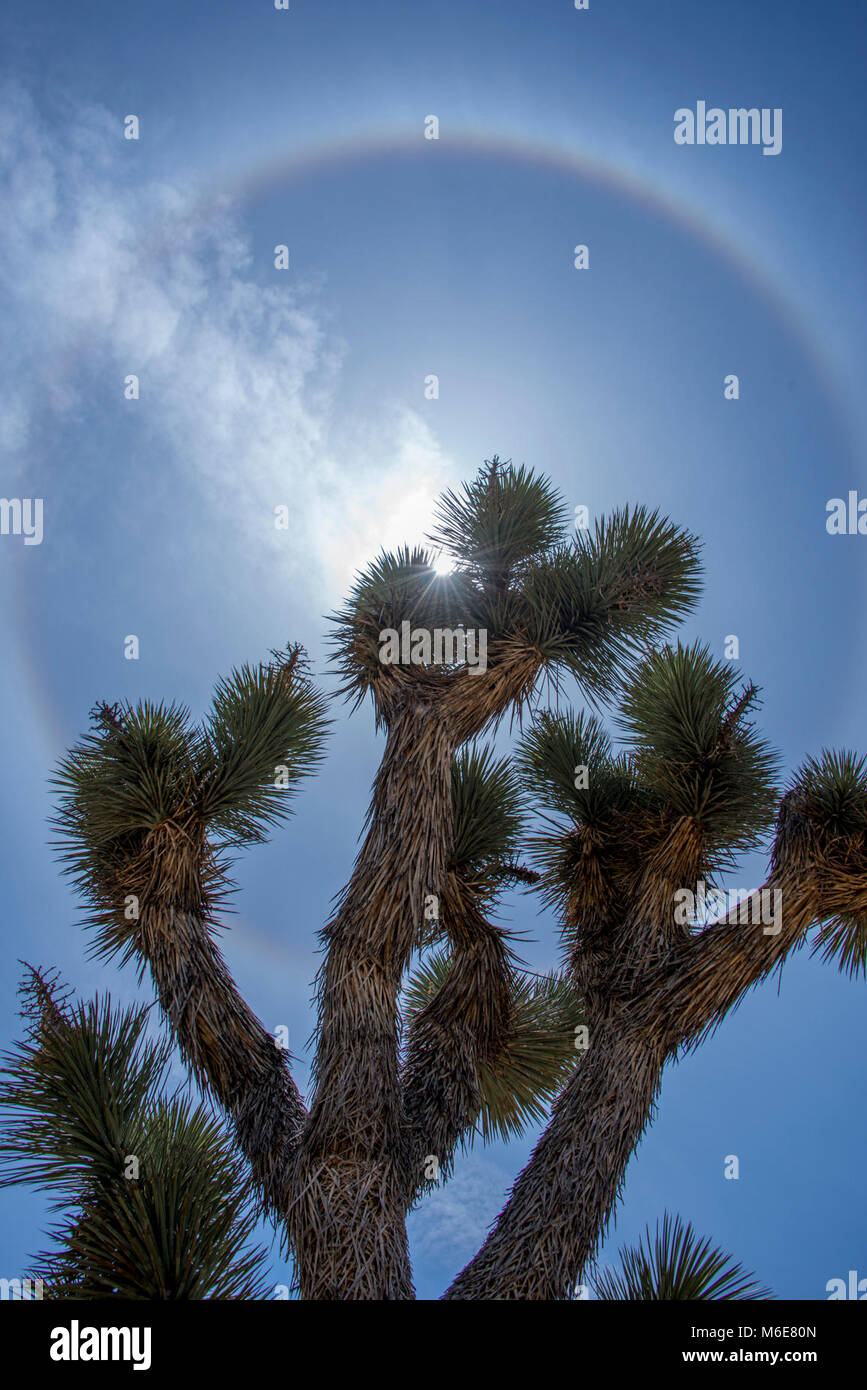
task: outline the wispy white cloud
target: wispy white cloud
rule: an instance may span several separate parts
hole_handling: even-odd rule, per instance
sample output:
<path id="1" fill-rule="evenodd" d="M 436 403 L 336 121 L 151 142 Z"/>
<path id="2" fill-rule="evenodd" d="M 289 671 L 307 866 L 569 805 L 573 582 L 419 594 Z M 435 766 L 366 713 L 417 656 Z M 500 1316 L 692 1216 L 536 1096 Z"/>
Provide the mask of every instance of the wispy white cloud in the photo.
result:
<path id="1" fill-rule="evenodd" d="M 402 544 L 423 544 L 432 525 L 435 498 L 449 480 L 448 469 L 432 431 L 416 412 L 404 407 L 391 406 L 375 422 L 368 420 L 340 450 L 343 466 L 329 464 L 322 480 L 334 504 L 325 508 L 320 518 L 318 543 L 330 574 L 342 593 L 355 570 L 383 548 L 391 550 Z M 380 466 L 371 467 L 369 460 L 385 460 Z"/>
<path id="2" fill-rule="evenodd" d="M 410 1216 L 408 1227 L 414 1258 L 430 1259 L 458 1269 L 473 1256 L 485 1239 L 489 1228 L 504 1204 L 507 1190 L 514 1178 L 489 1158 L 471 1153 L 458 1160 L 453 1178 L 429 1195 Z"/>
<path id="3" fill-rule="evenodd" d="M 396 403 L 377 405 L 365 420 L 339 421 L 334 404 L 346 346 L 327 328 L 313 286 L 299 286 L 254 263 L 236 208 L 212 200 L 204 217 L 195 191 L 137 175 L 136 150 L 123 140 L 119 118 L 96 106 L 45 117 L 26 90 L 12 83 L 0 93 L 0 185 L 7 214 L 0 222 L 0 283 L 8 308 L 0 331 L 6 370 L 0 392 L 0 443 L 11 456 L 4 468 L 25 474 L 33 450 L 51 459 L 53 442 L 65 428 L 92 421 L 98 430 L 122 399 L 124 377 L 134 373 L 140 380 L 139 417 L 155 459 L 155 490 L 177 478 L 200 492 L 204 507 L 227 513 L 257 541 L 250 553 L 269 563 L 280 546 L 286 557 L 285 570 L 338 593 L 355 567 L 384 544 L 421 539 L 433 499 L 449 472 L 434 438 L 419 414 Z M 293 511 L 291 547 L 273 525 L 274 507 L 286 503 Z"/>

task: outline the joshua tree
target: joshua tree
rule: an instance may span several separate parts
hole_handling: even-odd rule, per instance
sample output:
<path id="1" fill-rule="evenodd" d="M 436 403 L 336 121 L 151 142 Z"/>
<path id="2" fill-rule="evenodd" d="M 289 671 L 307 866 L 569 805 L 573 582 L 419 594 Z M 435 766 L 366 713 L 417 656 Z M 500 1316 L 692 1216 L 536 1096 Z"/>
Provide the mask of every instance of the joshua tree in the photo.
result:
<path id="1" fill-rule="evenodd" d="M 97 949 L 150 973 L 163 1016 L 195 1081 L 224 1109 L 265 1211 L 282 1225 L 302 1297 L 320 1299 L 413 1298 L 405 1216 L 433 1180 L 447 1180 L 456 1150 L 475 1134 L 509 1134 L 551 1110 L 549 1121 L 486 1242 L 445 1294 L 448 1298 L 569 1298 L 606 1230 L 630 1156 L 651 1116 L 666 1061 L 694 1045 L 816 928 L 815 945 L 853 975 L 867 959 L 867 777 L 860 759 L 827 753 L 807 763 L 779 798 L 773 757 L 752 724 L 758 692 L 700 646 L 663 645 L 700 592 L 699 542 L 656 513 L 627 508 L 568 540 L 566 508 L 548 481 L 493 458 L 472 483 L 441 498 L 430 548 L 381 555 L 360 575 L 337 621 L 334 639 L 343 692 L 359 704 L 369 695 L 386 741 L 357 863 L 324 932 L 313 1092 L 306 1106 L 291 1076 L 291 1061 L 239 996 L 214 939 L 231 851 L 261 839 L 288 811 L 291 792 L 322 756 L 327 710 L 297 646 L 222 682 L 203 724 L 175 706 L 98 707 L 93 730 L 60 766 L 57 824 L 72 873 L 90 904 Z M 714 878 L 771 830 L 776 820 L 767 891 L 781 893 L 782 914 L 769 930 L 760 899 L 710 925 L 681 910 L 683 892 Z M 498 895 L 514 882 L 540 892 L 558 911 L 566 955 L 560 970 L 541 980 L 520 970 L 506 932 L 493 921 Z M 408 629 L 485 632 L 488 664 L 383 662 L 380 634 Z M 507 716 L 529 722 L 513 764 L 476 743 Z M 596 712 L 563 715 L 539 709 L 545 688 L 558 698 L 567 677 Z M 614 707 L 627 741 L 616 753 L 597 710 Z M 544 818 L 534 839 L 524 839 L 525 817 L 535 808 Z M 436 552 L 452 556 L 453 573 L 437 575 Z"/>
<path id="2" fill-rule="evenodd" d="M 0 1173 L 5 1184 L 32 1183 L 54 1195 L 54 1206 L 64 1219 L 53 1228 L 54 1247 L 42 1255 L 19 1291 L 22 1298 L 158 1300 L 268 1298 L 266 1251 L 249 1246 L 256 1215 L 251 1179 L 231 1141 L 207 1110 L 192 1107 L 187 1097 L 163 1095 L 171 1048 L 146 1036 L 148 1008 L 117 1010 L 108 997 L 72 1007 L 55 979 L 29 967 L 21 990 L 28 1033 L 0 1067 L 0 1100 L 7 1116 L 0 1144 Z M 728 1256 L 666 1214 L 652 1241 L 621 1251 L 621 1267 L 593 1273 L 592 1282 L 597 1299 L 756 1299 L 773 1297 Z M 533 1076 L 533 1057 L 515 1041 L 513 1060 L 520 1056 Z M 534 1048 L 544 1048 L 537 1025 L 528 1034 Z"/>
<path id="3" fill-rule="evenodd" d="M 171 1047 L 146 1037 L 147 1008 L 117 1010 L 108 999 L 72 1006 L 54 980 L 30 969 L 24 987 L 27 1039 L 5 1058 L 0 1095 L 8 1115 L 0 1147 L 5 1183 L 32 1183 L 52 1193 L 63 1219 L 54 1229 L 55 1247 L 41 1256 L 34 1274 L 43 1283 L 40 1296 L 55 1299 L 252 1299 L 267 1296 L 263 1252 L 248 1245 L 256 1220 L 256 1205 L 247 1166 L 210 1112 L 180 1094 L 163 1094 Z"/>

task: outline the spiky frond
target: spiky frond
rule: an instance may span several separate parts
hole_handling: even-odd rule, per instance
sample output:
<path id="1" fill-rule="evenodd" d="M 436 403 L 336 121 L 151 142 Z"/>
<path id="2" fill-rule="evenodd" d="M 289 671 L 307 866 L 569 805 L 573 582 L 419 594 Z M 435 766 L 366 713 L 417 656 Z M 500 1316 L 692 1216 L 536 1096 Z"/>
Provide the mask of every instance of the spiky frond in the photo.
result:
<path id="1" fill-rule="evenodd" d="M 409 672 L 397 665 L 382 665 L 380 633 L 389 629 L 400 634 L 402 622 L 409 622 L 412 628 L 450 627 L 467 619 L 466 605 L 460 601 L 465 584 L 457 577 L 446 580 L 435 571 L 433 551 L 425 548 L 404 546 L 393 553 L 384 551 L 358 574 L 344 606 L 329 618 L 337 627 L 330 641 L 336 657 L 336 669 L 342 679 L 341 692 L 358 705 L 368 692 L 380 690 L 390 681 L 405 679 Z"/>
<path id="2" fill-rule="evenodd" d="M 112 1182 L 118 1175 L 132 1139 L 140 1143 L 139 1118 L 148 1111 L 164 1080 L 170 1057 L 169 1044 L 147 1039 L 147 1010 L 112 1008 L 106 998 L 85 1004 L 59 1005 L 57 989 L 45 986 L 42 974 L 31 970 L 21 992 L 27 999 L 28 1038 L 3 1058 L 1 1103 L 8 1114 L 0 1146 L 3 1184 L 32 1184 L 57 1193 L 59 1205 L 68 1204 L 92 1183 Z"/>
<path id="3" fill-rule="evenodd" d="M 777 796 L 776 777 L 778 759 L 747 717 L 756 705 L 757 688 L 748 684 L 738 687 L 738 675 L 730 664 L 714 662 L 707 647 L 697 643 L 687 648 L 680 644 L 647 654 L 624 694 L 620 724 L 635 743 L 634 762 L 640 778 L 673 816 L 688 818 L 700 826 L 707 851 L 727 864 L 735 854 L 753 848 L 772 825 Z"/>
<path id="4" fill-rule="evenodd" d="M 526 814 L 526 810 L 518 780 L 508 759 L 496 759 L 491 748 L 471 746 L 463 749 L 452 763 L 453 830 L 448 865 L 464 882 L 492 887 L 510 876 Z"/>
<path id="5" fill-rule="evenodd" d="M 168 912 L 207 912 L 219 902 L 225 883 L 225 848 L 263 839 L 266 828 L 290 814 L 293 787 L 314 769 L 321 756 L 327 723 L 324 698 L 311 686 L 301 648 L 294 647 L 255 669 L 244 667 L 218 685 L 211 714 L 201 727 L 192 727 L 188 711 L 175 705 L 98 706 L 92 715 L 93 729 L 60 763 L 53 781 L 59 792 L 53 823 L 65 868 L 94 909 L 89 923 L 97 929 L 94 951 L 109 957 L 119 951 L 126 960 L 134 949 L 139 910 L 148 897 Z"/>
<path id="6" fill-rule="evenodd" d="M 210 715 L 201 728 L 193 728 L 186 708 L 144 701 L 136 707 L 98 706 L 92 716 L 93 729 L 61 762 L 53 781 L 60 793 L 55 823 L 67 848 L 69 864 L 89 878 L 94 859 L 111 864 L 116 854 L 125 855 L 136 837 L 176 818 L 210 826 L 225 843 L 261 840 L 263 828 L 289 814 L 291 791 L 300 778 L 312 772 L 321 757 L 326 727 L 325 701 L 309 680 L 302 651 L 297 645 L 257 668 L 243 667 L 218 683 Z"/>
<path id="7" fill-rule="evenodd" d="M 835 847 L 845 853 L 854 838 L 864 836 L 867 831 L 867 759 L 850 750 L 825 750 L 818 757 L 807 759 L 794 780 L 793 789 L 801 798 L 803 813 L 809 817 L 817 833 L 822 835 L 824 847 L 829 850 Z"/>
<path id="8" fill-rule="evenodd" d="M 504 1046 L 480 1067 L 479 1080 L 482 1105 L 474 1120 L 475 1132 L 486 1142 L 517 1137 L 547 1115 L 547 1108 L 568 1077 L 580 1054 L 575 1050 L 576 1028 L 584 1019 L 580 1003 L 567 979 L 553 973 L 541 977 L 515 971 L 512 980 L 510 1022 Z M 428 1005 L 447 980 L 451 964 L 449 952 L 440 950 L 423 959 L 407 983 L 404 996 L 404 1014 L 408 1023 Z"/>
<path id="9" fill-rule="evenodd" d="M 548 665 L 569 670 L 591 700 L 612 695 L 623 673 L 649 643 L 659 639 L 692 608 L 700 591 L 700 566 L 697 539 L 654 512 L 627 507 L 597 521 L 593 531 L 579 532 L 573 544 L 559 547 L 529 567 L 521 586 L 527 611 L 527 638 Z"/>
<path id="10" fill-rule="evenodd" d="M 111 854 L 111 846 L 150 829 L 172 815 L 178 805 L 189 799 L 195 782 L 192 748 L 194 738 L 188 710 L 179 705 L 143 701 L 136 707 L 98 705 L 91 714 L 92 729 L 61 762 L 52 783 L 60 790 L 57 824 L 69 844 L 87 845 L 86 856 L 95 853 L 100 859 Z M 80 854 L 72 862 L 82 865 Z"/>
<path id="11" fill-rule="evenodd" d="M 375 694 L 378 717 L 385 718 L 382 701 L 387 692 L 407 681 L 444 680 L 449 672 L 381 664 L 379 634 L 386 629 L 399 630 L 402 621 L 425 628 L 461 626 L 486 633 L 488 665 L 501 673 L 511 663 L 524 662 L 509 703 L 525 703 L 543 669 L 555 685 L 563 671 L 572 674 L 590 699 L 610 696 L 624 664 L 634 661 L 647 643 L 663 636 L 692 606 L 699 591 L 698 545 L 694 537 L 653 512 L 625 507 L 572 541 L 565 540 L 566 509 L 549 481 L 494 458 L 459 492 L 449 491 L 440 499 L 432 542 L 456 557 L 457 569 L 444 580 L 433 571 L 433 553 L 419 549 L 381 555 L 357 580 L 346 606 L 334 618 L 339 627 L 335 639 L 344 692 L 359 702 L 369 690 Z M 502 715 L 491 685 L 492 718 Z M 473 693 L 485 703 L 481 681 Z"/>
<path id="12" fill-rule="evenodd" d="M 867 974 L 867 761 L 850 750 L 835 751 L 826 749 L 816 758 L 807 760 L 794 779 L 791 802 L 802 831 L 808 826 L 812 855 L 822 863 L 826 887 L 825 900 L 829 907 L 845 898 L 849 910 L 832 910 L 821 922 L 813 941 L 812 954 L 820 953 L 824 962 L 836 961 L 840 972 L 854 978 Z"/>
<path id="13" fill-rule="evenodd" d="M 416 966 L 404 983 L 402 998 L 402 1012 L 406 1023 L 410 1024 L 413 1020 L 431 1001 L 443 985 L 448 974 L 450 962 L 449 952 L 443 948 L 431 952 L 418 961 Z"/>
<path id="14" fill-rule="evenodd" d="M 815 936 L 811 954 L 821 953 L 821 958 L 824 963 L 836 961 L 840 972 L 854 979 L 867 975 L 867 913 L 849 914 L 840 913 L 821 925 Z"/>
<path id="15" fill-rule="evenodd" d="M 685 1224 L 679 1216 L 665 1213 L 661 1225 L 657 1222 L 654 1235 L 647 1227 L 638 1245 L 623 1247 L 619 1253 L 621 1267 L 596 1271 L 591 1280 L 597 1298 L 601 1300 L 636 1301 L 686 1300 L 759 1301 L 774 1299 L 771 1291 L 758 1283 L 756 1277 L 705 1238 L 698 1238 L 690 1222 Z"/>
<path id="16" fill-rule="evenodd" d="M 314 772 L 323 755 L 324 734 L 331 721 L 326 718 L 326 701 L 307 678 L 307 664 L 299 647 L 293 645 L 285 653 L 273 652 L 273 662 L 253 668 L 245 666 L 217 684 L 211 716 L 204 723 L 196 770 L 199 787 L 199 812 L 208 824 L 232 845 L 263 840 L 265 827 L 278 823 L 289 814 L 292 794 L 300 779 Z"/>
<path id="17" fill-rule="evenodd" d="M 597 827 L 609 824 L 614 816 L 633 805 L 638 792 L 631 769 L 624 759 L 612 755 L 611 741 L 599 718 L 585 712 L 557 715 L 545 710 L 537 716 L 518 749 L 516 763 L 529 790 L 544 802 L 576 824 Z"/>
<path id="18" fill-rule="evenodd" d="M 532 558 L 542 555 L 563 539 L 568 521 L 568 512 L 564 502 L 552 484 L 524 466 L 517 467 L 494 456 L 479 472 L 476 478 L 458 491 L 448 490 L 439 500 L 436 511 L 436 524 L 430 538 L 436 546 L 444 548 L 482 588 L 506 588 L 513 574 Z"/>
<path id="19" fill-rule="evenodd" d="M 120 1177 L 93 1197 L 85 1197 L 80 1208 L 52 1231 L 62 1248 L 48 1254 L 44 1275 L 54 1298 L 94 1299 L 113 1298 L 148 1300 L 259 1299 L 269 1296 L 264 1249 L 248 1246 L 255 1227 L 255 1212 L 246 1172 L 219 1125 L 205 1110 L 182 1098 L 157 1102 L 145 1120 L 137 1180 Z"/>
<path id="20" fill-rule="evenodd" d="M 632 644 L 654 642 L 690 611 L 700 596 L 702 579 L 701 544 L 696 536 L 673 523 L 656 509 L 652 511 L 642 505 L 631 507 L 627 505 L 598 520 L 592 533 L 579 531 L 576 546 L 577 554 L 608 594 L 618 616 L 617 620 Z"/>
<path id="21" fill-rule="evenodd" d="M 162 1095 L 170 1057 L 169 1046 L 146 1037 L 147 1009 L 115 1009 L 108 998 L 71 1006 L 35 971 L 29 981 L 28 1039 L 4 1057 L 0 1080 L 4 1125 L 0 1138 L 0 1180 L 6 1184 L 29 1183 L 54 1194 L 54 1205 L 65 1213 L 52 1232 L 56 1245 L 42 1256 L 41 1274 L 53 1298 L 201 1299 L 262 1297 L 265 1292 L 263 1251 L 248 1247 L 256 1218 L 249 1178 L 224 1131 L 207 1111 L 180 1097 Z"/>
<path id="22" fill-rule="evenodd" d="M 580 1001 L 567 978 L 553 972 L 541 977 L 519 974 L 514 991 L 510 1036 L 502 1053 L 481 1069 L 480 1076 L 484 1104 L 478 1120 L 481 1134 L 486 1143 L 498 1138 L 505 1140 L 522 1135 L 530 1125 L 546 1118 L 548 1107 L 567 1079 L 580 1055 L 576 1050 L 576 1028 L 584 1019 Z"/>
<path id="23" fill-rule="evenodd" d="M 537 718 L 518 750 L 517 763 L 528 791 L 567 821 L 553 821 L 547 832 L 531 837 L 528 843 L 529 860 L 542 872 L 541 899 L 560 913 L 564 943 L 569 951 L 577 944 L 576 932 L 594 923 L 599 927 L 627 891 L 640 863 L 639 845 L 647 819 L 658 811 L 626 755 L 613 756 L 610 740 L 598 718 L 584 713 L 559 716 L 546 711 Z"/>

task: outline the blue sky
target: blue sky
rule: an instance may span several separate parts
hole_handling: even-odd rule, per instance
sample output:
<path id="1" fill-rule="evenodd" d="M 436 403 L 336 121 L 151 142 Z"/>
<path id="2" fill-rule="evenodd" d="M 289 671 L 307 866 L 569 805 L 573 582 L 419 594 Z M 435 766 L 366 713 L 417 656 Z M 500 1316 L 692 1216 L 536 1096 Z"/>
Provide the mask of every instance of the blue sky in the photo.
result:
<path id="1" fill-rule="evenodd" d="M 720 657 L 727 634 L 739 636 L 741 665 L 763 687 L 762 725 L 789 769 L 824 746 L 865 747 L 864 538 L 827 535 L 827 499 L 867 490 L 864 320 L 859 312 L 864 214 L 863 30 L 849 4 L 605 4 L 579 12 L 567 0 L 407 3 L 206 3 L 69 6 L 52 1 L 3 16 L 0 145 L 3 184 L 0 427 L 3 496 L 44 498 L 43 544 L 0 536 L 3 595 L 3 900 L 0 1003 L 4 1041 L 14 1037 L 18 957 L 58 966 L 76 989 L 136 997 L 134 975 L 90 962 L 80 914 L 48 847 L 49 773 L 98 699 L 177 698 L 202 713 L 218 675 L 291 639 L 305 642 L 322 674 L 327 622 L 355 569 L 380 547 L 423 536 L 435 496 L 496 452 L 551 474 L 568 502 L 598 514 L 630 500 L 657 506 L 705 538 L 706 594 L 682 635 L 703 637 Z M 673 1208 L 751 1267 L 782 1297 L 823 1299 L 828 1279 L 867 1269 L 863 1156 L 864 989 L 800 953 L 775 983 L 750 996 L 706 1046 L 667 1073 L 657 1120 L 634 1160 L 609 1251 Z M 268 1027 L 287 1024 L 305 1084 L 317 932 L 350 869 L 380 748 L 369 713 L 339 710 L 327 765 L 298 798 L 295 820 L 237 866 L 240 889 L 224 949 L 241 988 Z M 473 1150 L 410 1222 L 420 1297 L 435 1297 L 478 1244 L 533 1143 Z M 783 109 L 783 149 L 675 145 L 673 112 L 696 103 Z M 34 1194 L 0 1192 L 3 1273 L 10 1278 L 40 1244 L 45 1205 Z M 517 895 L 503 917 L 538 938 L 525 952 L 534 970 L 557 960 L 555 923 Z M 764 867 L 757 854 L 730 881 L 755 887 Z M 293 507 L 289 533 L 273 529 L 274 506 Z M 741 1179 L 723 1180 L 726 1154 L 740 1155 Z M 139 635 L 141 660 L 124 661 L 123 638 Z M 140 116 L 141 139 L 121 138 L 127 114 Z M 740 400 L 723 399 L 725 374 L 739 375 Z M 575 244 L 590 246 L 590 270 L 573 268 Z M 127 374 L 140 376 L 140 400 L 123 399 Z M 275 245 L 290 247 L 289 270 L 274 269 Z M 423 139 L 427 115 L 439 117 L 439 140 Z M 439 376 L 439 399 L 424 398 L 427 375 Z"/>

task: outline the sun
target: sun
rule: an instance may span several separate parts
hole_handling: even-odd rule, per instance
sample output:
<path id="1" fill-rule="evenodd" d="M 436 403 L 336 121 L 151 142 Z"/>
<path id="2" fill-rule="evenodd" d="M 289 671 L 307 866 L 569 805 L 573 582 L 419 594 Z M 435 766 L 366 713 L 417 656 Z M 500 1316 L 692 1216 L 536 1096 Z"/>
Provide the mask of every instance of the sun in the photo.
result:
<path id="1" fill-rule="evenodd" d="M 441 577 L 453 574 L 455 566 L 453 557 L 445 552 L 440 552 L 435 558 L 433 562 L 433 568 L 436 574 Z"/>

